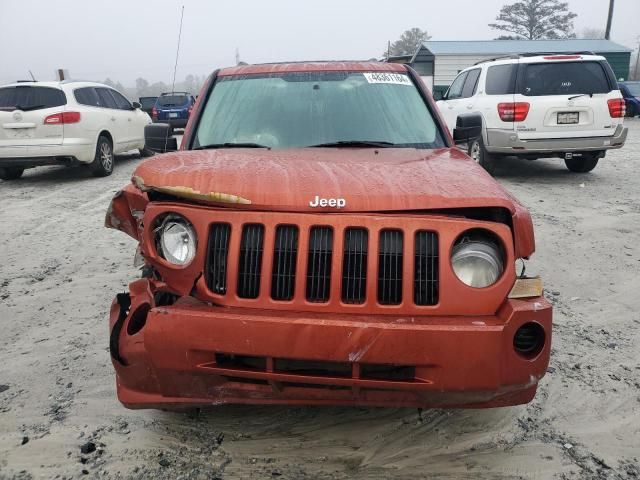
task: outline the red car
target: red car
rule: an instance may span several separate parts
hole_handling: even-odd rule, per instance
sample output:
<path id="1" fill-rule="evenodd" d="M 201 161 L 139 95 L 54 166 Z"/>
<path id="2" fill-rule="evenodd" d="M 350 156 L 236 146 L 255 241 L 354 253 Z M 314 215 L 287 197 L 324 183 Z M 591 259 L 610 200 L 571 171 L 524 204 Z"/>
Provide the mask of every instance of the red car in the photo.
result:
<path id="1" fill-rule="evenodd" d="M 139 164 L 130 183 L 113 198 L 105 223 L 138 239 L 142 276 L 113 301 L 110 319 L 110 345 L 120 401 L 129 408 L 163 408 L 231 403 L 444 407 L 496 407 L 530 402 L 549 362 L 552 308 L 542 294 L 541 280 L 522 276 L 519 264 L 535 252 L 531 216 L 518 202 L 454 144 L 427 90 L 415 72 L 404 65 L 372 62 L 331 62 L 239 66 L 214 72 L 200 93 L 178 152 L 164 125 L 147 126 L 147 146 L 168 152 Z M 481 118 L 462 114 L 452 135 L 458 143 L 480 135 Z"/>

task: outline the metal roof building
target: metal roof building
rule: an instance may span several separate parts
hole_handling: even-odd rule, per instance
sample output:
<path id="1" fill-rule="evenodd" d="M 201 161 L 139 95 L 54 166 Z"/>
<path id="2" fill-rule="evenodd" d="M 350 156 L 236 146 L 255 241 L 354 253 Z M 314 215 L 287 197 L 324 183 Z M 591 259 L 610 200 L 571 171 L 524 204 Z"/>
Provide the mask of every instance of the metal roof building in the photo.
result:
<path id="1" fill-rule="evenodd" d="M 604 56 L 611 65 L 618 79 L 627 80 L 629 72 L 631 49 L 609 40 L 599 39 L 561 39 L 557 40 L 492 40 L 470 41 L 425 41 L 414 55 L 409 63 L 423 78 L 432 89 L 437 99 L 448 87 L 459 71 L 481 61 L 513 54 L 547 53 L 591 52 Z"/>

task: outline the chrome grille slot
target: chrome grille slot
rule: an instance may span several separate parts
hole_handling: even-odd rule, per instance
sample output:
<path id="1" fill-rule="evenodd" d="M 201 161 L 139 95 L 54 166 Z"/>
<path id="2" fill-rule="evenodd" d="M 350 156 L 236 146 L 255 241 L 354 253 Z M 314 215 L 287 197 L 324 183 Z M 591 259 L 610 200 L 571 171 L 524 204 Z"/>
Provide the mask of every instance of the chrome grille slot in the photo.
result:
<path id="1" fill-rule="evenodd" d="M 361 228 L 346 228 L 344 235 L 344 239 L 342 273 L 342 292 L 341 296 L 344 303 L 359 304 L 365 303 L 366 295 L 367 261 L 368 243 L 368 230 Z"/>
<path id="2" fill-rule="evenodd" d="M 248 298 L 255 299 L 259 295 L 261 275 L 264 234 L 264 226 L 260 224 L 246 224 L 243 228 L 240 247 L 238 273 L 237 295 L 242 298 Z"/>
<path id="3" fill-rule="evenodd" d="M 298 227 L 291 225 L 279 225 L 276 230 L 272 269 L 271 296 L 274 300 L 283 300 L 287 301 L 293 299 L 294 295 L 297 262 L 298 240 Z"/>
<path id="4" fill-rule="evenodd" d="M 414 278 L 414 303 L 417 305 L 434 305 L 438 303 L 439 288 L 438 239 L 436 232 L 426 231 L 417 231 L 415 237 Z"/>

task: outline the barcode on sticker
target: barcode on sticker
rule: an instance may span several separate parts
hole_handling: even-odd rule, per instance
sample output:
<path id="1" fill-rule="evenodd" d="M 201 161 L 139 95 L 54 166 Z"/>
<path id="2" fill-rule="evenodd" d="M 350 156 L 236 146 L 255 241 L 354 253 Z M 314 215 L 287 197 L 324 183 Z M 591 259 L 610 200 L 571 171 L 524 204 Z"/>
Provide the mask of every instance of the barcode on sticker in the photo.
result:
<path id="1" fill-rule="evenodd" d="M 372 84 L 377 83 L 407 85 L 412 85 L 412 84 L 408 76 L 403 74 L 382 72 L 368 72 L 363 74 L 367 81 L 367 82 Z"/>

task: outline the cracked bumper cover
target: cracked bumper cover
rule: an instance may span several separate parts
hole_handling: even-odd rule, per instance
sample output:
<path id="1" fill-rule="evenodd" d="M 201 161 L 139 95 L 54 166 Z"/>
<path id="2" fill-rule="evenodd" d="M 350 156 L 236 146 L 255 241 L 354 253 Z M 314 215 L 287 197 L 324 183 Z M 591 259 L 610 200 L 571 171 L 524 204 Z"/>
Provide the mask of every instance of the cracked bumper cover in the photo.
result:
<path id="1" fill-rule="evenodd" d="M 130 295 L 121 294 L 114 300 L 111 311 L 111 352 L 117 375 L 118 398 L 128 408 L 172 408 L 229 403 L 393 406 L 398 407 L 492 407 L 522 404 L 531 400 L 548 365 L 551 339 L 551 305 L 542 297 L 524 300 L 507 300 L 495 316 L 463 317 L 413 317 L 333 315 L 217 307 L 202 303 L 190 297 L 183 297 L 170 306 L 154 306 L 154 286 L 149 280 L 139 280 L 130 284 Z M 540 354 L 532 359 L 521 358 L 513 349 L 513 334 L 523 323 L 536 321 L 545 329 L 546 343 Z M 331 375 L 318 371 L 302 373 L 278 370 L 275 359 L 333 362 L 349 366 L 347 375 Z M 415 367 L 415 377 L 402 380 L 368 378 L 360 373 L 365 365 L 409 365 Z M 216 363 L 216 354 L 239 355 L 264 359 L 266 368 L 238 368 Z"/>
<path id="2" fill-rule="evenodd" d="M 546 153 L 582 151 L 598 151 L 621 148 L 626 140 L 628 128 L 619 125 L 611 136 L 576 138 L 521 139 L 516 131 L 512 130 L 492 129 L 487 129 L 486 147 L 489 152 L 506 154 L 539 153 Z"/>

